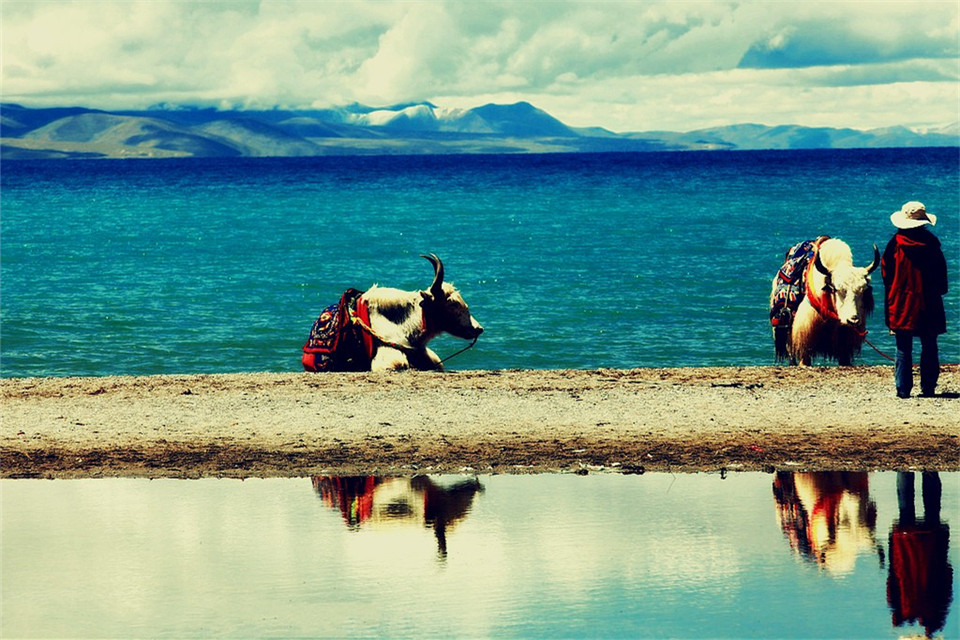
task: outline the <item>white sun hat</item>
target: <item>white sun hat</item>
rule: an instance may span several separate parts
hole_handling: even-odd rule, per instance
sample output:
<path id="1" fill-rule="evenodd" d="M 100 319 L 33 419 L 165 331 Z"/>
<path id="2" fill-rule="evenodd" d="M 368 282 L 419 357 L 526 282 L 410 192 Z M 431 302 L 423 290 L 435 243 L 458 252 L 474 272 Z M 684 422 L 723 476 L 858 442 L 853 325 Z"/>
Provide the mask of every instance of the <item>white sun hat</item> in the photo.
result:
<path id="1" fill-rule="evenodd" d="M 894 226 L 901 229 L 907 229 L 916 228 L 928 224 L 935 225 L 937 220 L 937 216 L 926 212 L 924 204 L 917 201 L 911 201 L 904 204 L 900 210 L 892 214 L 890 218 Z"/>

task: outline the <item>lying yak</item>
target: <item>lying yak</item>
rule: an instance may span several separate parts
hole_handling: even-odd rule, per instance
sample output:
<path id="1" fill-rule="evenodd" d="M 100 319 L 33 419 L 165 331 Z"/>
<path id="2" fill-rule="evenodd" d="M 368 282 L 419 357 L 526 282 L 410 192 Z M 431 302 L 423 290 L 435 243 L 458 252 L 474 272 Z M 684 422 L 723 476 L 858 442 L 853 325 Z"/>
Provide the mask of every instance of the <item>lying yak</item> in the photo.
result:
<path id="1" fill-rule="evenodd" d="M 835 359 L 840 365 L 849 366 L 860 351 L 866 335 L 866 320 L 873 310 L 874 304 L 869 274 L 880 264 L 880 253 L 874 244 L 874 262 L 864 268 L 854 266 L 850 247 L 841 240 L 823 236 L 815 240 L 798 244 L 788 251 L 784 265 L 774 278 L 771 296 L 771 315 L 777 359 L 809 365 L 814 357 Z"/>
<path id="2" fill-rule="evenodd" d="M 441 359 L 426 345 L 443 331 L 462 339 L 476 341 L 484 328 L 474 319 L 460 293 L 453 285 L 444 281 L 444 265 L 435 254 L 422 255 L 434 265 L 434 279 L 428 290 L 411 291 L 375 286 L 364 292 L 349 288 L 338 303 L 327 307 L 315 322 L 303 350 L 302 363 L 306 371 L 374 371 L 408 369 L 427 370 L 443 370 Z"/>

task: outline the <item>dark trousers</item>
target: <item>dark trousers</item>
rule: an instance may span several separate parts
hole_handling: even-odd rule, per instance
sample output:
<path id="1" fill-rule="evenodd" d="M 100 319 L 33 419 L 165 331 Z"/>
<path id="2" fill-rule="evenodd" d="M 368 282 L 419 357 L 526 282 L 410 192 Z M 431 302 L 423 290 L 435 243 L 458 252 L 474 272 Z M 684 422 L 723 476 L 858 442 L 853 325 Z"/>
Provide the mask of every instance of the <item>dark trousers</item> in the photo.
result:
<path id="1" fill-rule="evenodd" d="M 921 392 L 925 395 L 934 395 L 939 375 L 939 359 L 937 337 L 935 333 L 916 333 L 909 331 L 895 331 L 896 343 L 895 378 L 897 393 L 902 396 L 908 396 L 913 388 L 913 375 L 912 371 L 913 363 L 913 336 L 919 337 L 921 346 L 920 365 L 920 382 Z"/>

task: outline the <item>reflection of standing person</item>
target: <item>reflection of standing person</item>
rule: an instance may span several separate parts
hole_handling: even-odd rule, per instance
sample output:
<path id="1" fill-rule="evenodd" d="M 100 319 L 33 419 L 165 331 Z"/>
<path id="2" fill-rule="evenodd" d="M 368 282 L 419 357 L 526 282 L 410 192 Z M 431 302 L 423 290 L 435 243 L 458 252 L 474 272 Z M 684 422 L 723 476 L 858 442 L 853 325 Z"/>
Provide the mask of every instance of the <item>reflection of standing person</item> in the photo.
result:
<path id="1" fill-rule="evenodd" d="M 897 627 L 915 622 L 923 626 L 928 638 L 944 626 L 952 596 L 952 568 L 948 561 L 949 527 L 940 521 L 941 485 L 938 473 L 924 471 L 922 478 L 924 518 L 917 520 L 914 505 L 914 473 L 900 472 L 897 477 L 899 518 L 891 528 L 889 552 L 888 601 L 891 608 L 893 625 Z"/>
<path id="2" fill-rule="evenodd" d="M 925 397 L 934 395 L 939 375 L 937 336 L 946 332 L 946 318 L 942 297 L 947 291 L 947 267 L 940 243 L 929 227 L 936 224 L 936 215 L 926 213 L 923 203 L 914 201 L 904 204 L 901 210 L 891 215 L 891 222 L 899 229 L 888 244 L 882 257 L 881 271 L 885 289 L 885 312 L 886 324 L 896 337 L 895 383 L 898 397 L 908 398 L 913 387 L 912 370 L 912 350 L 914 335 L 921 340 L 920 374 L 921 392 Z"/>

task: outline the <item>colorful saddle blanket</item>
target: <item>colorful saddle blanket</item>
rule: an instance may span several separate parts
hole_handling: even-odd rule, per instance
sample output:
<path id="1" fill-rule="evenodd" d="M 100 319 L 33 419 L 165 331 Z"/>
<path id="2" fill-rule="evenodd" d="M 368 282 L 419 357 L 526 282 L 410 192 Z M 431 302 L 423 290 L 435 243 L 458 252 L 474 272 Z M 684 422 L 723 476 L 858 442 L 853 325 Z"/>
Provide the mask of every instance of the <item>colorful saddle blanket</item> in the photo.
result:
<path id="1" fill-rule="evenodd" d="M 814 256 L 818 240 L 808 240 L 796 244 L 787 251 L 784 263 L 778 273 L 776 286 L 773 294 L 770 312 L 770 323 L 775 327 L 789 328 L 792 323 L 793 317 L 805 294 L 805 285 L 804 276 L 807 265 Z"/>
<path id="2" fill-rule="evenodd" d="M 321 372 L 326 371 L 370 371 L 372 343 L 369 335 L 352 322 L 352 317 L 356 316 L 365 323 L 369 324 L 369 319 L 366 315 L 366 307 L 360 299 L 361 292 L 354 289 L 347 289 L 338 303 L 326 307 L 314 323 L 307 341 L 303 347 L 302 363 L 305 371 Z"/>

